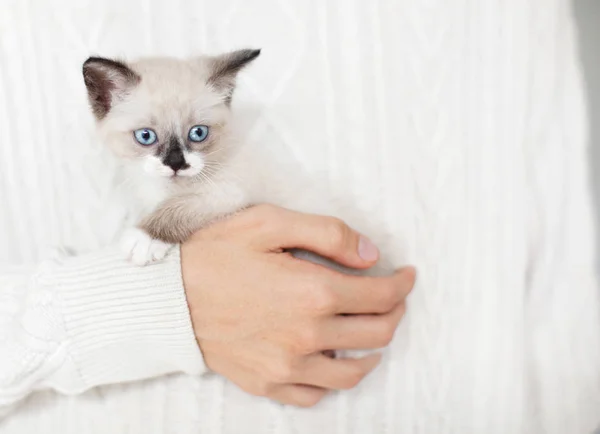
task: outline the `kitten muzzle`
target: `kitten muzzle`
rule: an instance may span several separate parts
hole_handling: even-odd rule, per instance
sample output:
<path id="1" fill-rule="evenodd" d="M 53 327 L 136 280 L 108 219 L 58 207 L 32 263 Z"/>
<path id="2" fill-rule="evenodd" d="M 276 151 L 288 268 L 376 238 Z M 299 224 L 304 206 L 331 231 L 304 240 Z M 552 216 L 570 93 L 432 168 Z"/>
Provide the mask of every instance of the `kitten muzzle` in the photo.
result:
<path id="1" fill-rule="evenodd" d="M 178 147 L 171 147 L 168 151 L 163 160 L 163 164 L 171 168 L 175 172 L 186 169 L 190 167 L 188 163 L 186 162 L 185 157 L 182 150 Z"/>

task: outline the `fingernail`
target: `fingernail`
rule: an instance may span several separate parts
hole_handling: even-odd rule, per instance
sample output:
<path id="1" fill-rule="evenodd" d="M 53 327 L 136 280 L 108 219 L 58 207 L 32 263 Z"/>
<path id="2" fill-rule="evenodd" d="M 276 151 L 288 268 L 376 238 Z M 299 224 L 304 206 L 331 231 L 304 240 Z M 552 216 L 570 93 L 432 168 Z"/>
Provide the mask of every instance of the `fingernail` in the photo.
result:
<path id="1" fill-rule="evenodd" d="M 358 251 L 359 256 L 364 260 L 369 262 L 376 261 L 379 257 L 379 251 L 377 247 L 367 238 L 362 235 L 359 240 Z"/>

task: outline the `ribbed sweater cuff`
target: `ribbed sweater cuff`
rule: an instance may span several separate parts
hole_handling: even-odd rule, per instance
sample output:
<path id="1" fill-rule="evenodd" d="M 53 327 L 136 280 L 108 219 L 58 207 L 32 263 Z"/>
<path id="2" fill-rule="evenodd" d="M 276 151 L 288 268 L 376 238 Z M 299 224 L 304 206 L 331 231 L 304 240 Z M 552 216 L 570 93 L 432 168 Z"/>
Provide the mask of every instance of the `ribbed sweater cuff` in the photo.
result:
<path id="1" fill-rule="evenodd" d="M 175 248 L 163 262 L 143 267 L 136 267 L 126 262 L 118 250 L 110 249 L 86 255 L 68 258 L 47 267 L 38 275 L 38 283 L 51 288 L 59 295 L 67 338 L 66 351 L 72 365 L 78 372 L 84 388 L 107 384 L 139 380 L 176 372 L 183 372 L 195 375 L 203 373 L 206 369 L 193 332 L 189 311 L 182 283 L 179 248 Z"/>

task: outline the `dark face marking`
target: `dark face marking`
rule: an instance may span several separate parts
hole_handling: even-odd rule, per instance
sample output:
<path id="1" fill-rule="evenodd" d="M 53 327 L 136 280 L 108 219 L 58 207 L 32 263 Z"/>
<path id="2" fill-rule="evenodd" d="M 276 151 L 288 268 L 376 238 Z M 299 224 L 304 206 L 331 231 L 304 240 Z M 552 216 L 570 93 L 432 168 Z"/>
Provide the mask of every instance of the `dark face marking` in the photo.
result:
<path id="1" fill-rule="evenodd" d="M 171 136 L 167 147 L 162 160 L 164 165 L 169 167 L 176 172 L 180 170 L 186 169 L 190 167 L 186 161 L 183 152 L 183 146 L 179 140 L 175 137 Z"/>
<path id="2" fill-rule="evenodd" d="M 115 95 L 124 94 L 141 81 L 141 77 L 132 70 L 125 64 L 119 61 L 98 57 L 90 57 L 84 63 L 82 69 L 84 80 L 88 93 L 89 101 L 93 112 L 97 119 L 101 120 L 106 116 L 113 106 Z"/>

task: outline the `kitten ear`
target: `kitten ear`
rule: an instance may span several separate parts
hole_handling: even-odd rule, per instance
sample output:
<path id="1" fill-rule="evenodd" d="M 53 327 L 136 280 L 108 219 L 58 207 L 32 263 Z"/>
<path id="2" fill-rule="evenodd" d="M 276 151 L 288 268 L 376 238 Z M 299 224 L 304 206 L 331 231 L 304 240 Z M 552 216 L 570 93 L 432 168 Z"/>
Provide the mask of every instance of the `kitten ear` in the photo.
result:
<path id="1" fill-rule="evenodd" d="M 217 56 L 209 58 L 210 60 L 209 66 L 210 70 L 207 82 L 225 94 L 225 101 L 228 105 L 231 101 L 232 96 L 235 86 L 237 73 L 260 55 L 261 49 L 242 49 Z"/>
<path id="2" fill-rule="evenodd" d="M 129 90 L 140 82 L 141 77 L 122 62 L 105 58 L 97 57 L 90 57 L 84 62 L 82 70 L 85 84 L 88 92 L 88 96 L 92 110 L 97 119 L 100 120 L 106 116 L 117 100 L 126 94 Z"/>

